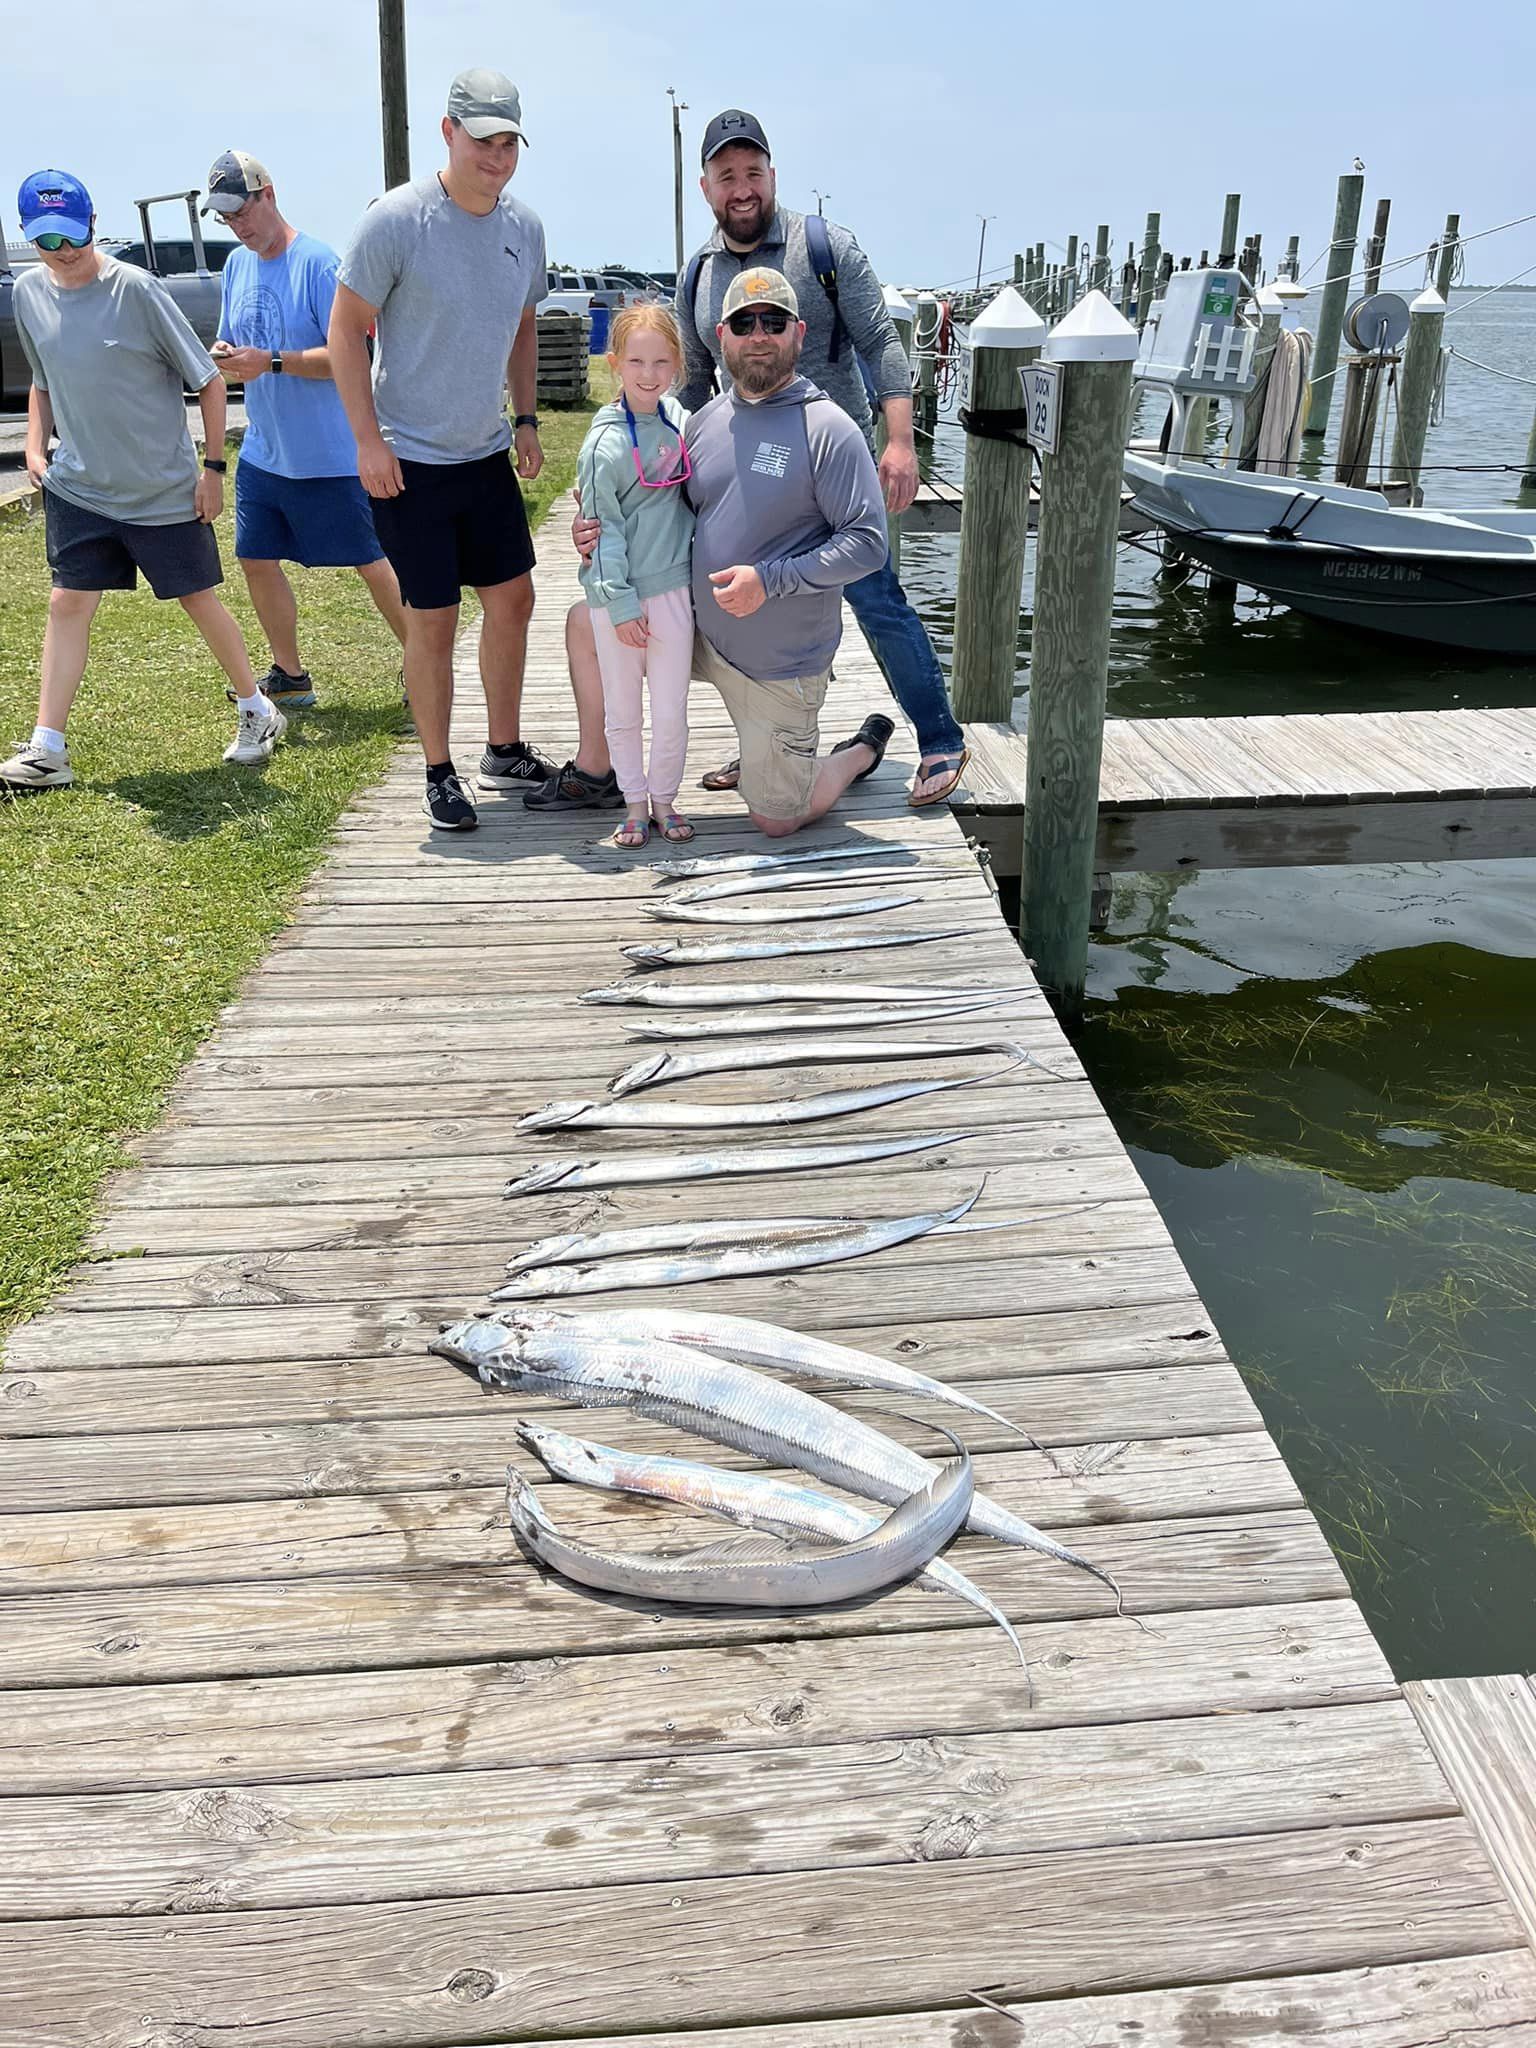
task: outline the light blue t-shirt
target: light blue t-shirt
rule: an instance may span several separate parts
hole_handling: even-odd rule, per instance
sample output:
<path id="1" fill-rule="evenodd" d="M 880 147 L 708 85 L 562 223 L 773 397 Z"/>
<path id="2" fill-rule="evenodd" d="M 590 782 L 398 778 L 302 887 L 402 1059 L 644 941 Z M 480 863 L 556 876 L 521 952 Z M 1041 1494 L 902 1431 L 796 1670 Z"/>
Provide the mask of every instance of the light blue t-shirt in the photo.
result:
<path id="1" fill-rule="evenodd" d="M 235 345 L 272 352 L 325 346 L 339 263 L 338 254 L 317 239 L 301 232 L 284 252 L 266 261 L 242 246 L 231 252 L 223 270 L 219 335 Z M 356 475 L 356 444 L 334 381 L 268 372 L 245 387 L 247 427 L 241 458 L 260 469 L 289 479 Z"/>

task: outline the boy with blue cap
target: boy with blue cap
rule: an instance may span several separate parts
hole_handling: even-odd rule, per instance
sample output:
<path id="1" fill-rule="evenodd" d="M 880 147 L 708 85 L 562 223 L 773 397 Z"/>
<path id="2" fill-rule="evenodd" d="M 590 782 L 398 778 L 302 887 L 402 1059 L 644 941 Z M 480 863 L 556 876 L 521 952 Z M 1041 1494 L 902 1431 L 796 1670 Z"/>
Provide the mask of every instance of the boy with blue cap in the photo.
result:
<path id="1" fill-rule="evenodd" d="M 88 658 L 91 624 L 105 590 L 133 589 L 141 571 L 158 599 L 178 599 L 221 665 L 239 701 L 239 727 L 224 760 L 250 766 L 268 759 L 287 722 L 256 684 L 239 626 L 215 593 L 223 575 L 212 527 L 222 507 L 226 402 L 223 384 L 211 359 L 158 278 L 104 254 L 94 243 L 94 208 L 86 188 L 67 172 L 46 169 L 23 181 L 18 198 L 22 229 L 39 257 L 16 281 L 12 300 L 15 323 L 32 372 L 25 457 L 29 478 L 43 490 L 47 550 L 53 584 L 42 652 L 38 717 L 31 741 L 0 766 L 0 787 L 11 793 L 56 789 L 74 782 L 64 731 Z M 184 386 L 198 391 L 207 449 L 201 471 L 185 416 Z"/>

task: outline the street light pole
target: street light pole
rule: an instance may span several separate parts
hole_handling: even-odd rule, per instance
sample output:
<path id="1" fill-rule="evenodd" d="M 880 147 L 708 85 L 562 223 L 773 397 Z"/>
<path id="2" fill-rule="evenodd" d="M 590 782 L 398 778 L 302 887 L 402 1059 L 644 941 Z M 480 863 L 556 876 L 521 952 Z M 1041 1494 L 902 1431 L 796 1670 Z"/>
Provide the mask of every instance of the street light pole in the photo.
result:
<path id="1" fill-rule="evenodd" d="M 678 100 L 675 88 L 668 87 L 667 92 L 672 104 L 672 121 L 674 188 L 675 265 L 680 279 L 684 268 L 683 189 L 683 163 L 680 112 L 687 110 L 689 104 Z"/>
<path id="2" fill-rule="evenodd" d="M 990 221 L 995 220 L 996 216 L 990 216 L 978 214 L 977 218 L 981 222 L 975 290 L 979 294 L 981 286 L 986 227 Z"/>
<path id="3" fill-rule="evenodd" d="M 407 108 L 404 12 L 404 0 L 379 0 L 379 54 L 383 141 L 384 188 L 388 189 L 410 181 Z"/>
<path id="4" fill-rule="evenodd" d="M 832 195 L 813 187 L 813 192 L 818 202 L 817 209 L 818 215 L 824 216 L 824 200 Z"/>

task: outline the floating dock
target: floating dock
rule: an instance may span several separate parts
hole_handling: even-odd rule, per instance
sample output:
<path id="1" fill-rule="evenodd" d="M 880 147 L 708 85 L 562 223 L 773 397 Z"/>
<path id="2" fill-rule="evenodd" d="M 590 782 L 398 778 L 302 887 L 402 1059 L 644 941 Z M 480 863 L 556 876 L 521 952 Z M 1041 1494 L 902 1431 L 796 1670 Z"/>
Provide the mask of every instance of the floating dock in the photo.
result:
<path id="1" fill-rule="evenodd" d="M 1108 1120 L 1040 996 L 952 817 L 907 810 L 902 749 L 811 842 L 858 836 L 925 859 L 903 922 L 955 931 L 936 945 L 777 963 L 777 977 L 987 981 L 1019 993 L 988 1020 L 1040 1060 L 983 1086 L 860 1119 L 862 1132 L 967 1130 L 965 1140 L 854 1172 L 503 1201 L 507 1174 L 558 1151 L 622 1152 L 637 1139 L 522 1139 L 515 1119 L 553 1095 L 594 1094 L 633 1055 L 628 1010 L 575 1000 L 620 971 L 619 944 L 652 934 L 649 871 L 599 841 L 612 816 L 535 817 L 488 797 L 477 835 L 432 841 L 406 755 L 350 813 L 299 914 L 224 1018 L 108 1199 L 94 1253 L 50 1312 L 14 1334 L 0 1391 L 5 1587 L 0 1599 L 0 2036 L 9 2048 L 432 2048 L 539 2040 L 624 2048 L 1141 2047 L 1536 2043 L 1536 1968 L 1518 1912 L 1370 1634 Z M 552 1228 L 785 1211 L 886 1215 L 971 1191 L 986 1173 L 986 1208 L 1022 1220 L 991 1237 L 932 1239 L 836 1269 L 693 1289 L 691 1300 L 830 1334 L 948 1378 L 1018 1420 L 1046 1449 L 967 1423 L 982 1485 L 1120 1578 L 1126 1615 L 1097 1582 L 1031 1554 L 967 1537 L 952 1553 L 1015 1620 L 1029 1657 L 1031 1694 L 1002 1635 L 961 1603 L 914 1590 L 818 1615 L 659 1612 L 541 1578 L 513 1547 L 501 1479 L 530 1400 L 487 1397 L 424 1347 L 440 1322 L 480 1305 L 514 1249 Z M 576 583 L 563 535 L 544 535 L 525 725 L 558 753 L 572 730 L 560 628 Z M 561 1490 L 563 1527 L 679 1537 L 685 1518 Z M 832 738 L 884 701 L 872 659 L 849 639 L 826 716 Z M 685 1440 L 626 1414 L 543 1410 L 590 1436 L 675 1451 Z M 734 798 L 692 796 L 703 852 L 755 847 Z M 483 716 L 469 642 L 461 648 L 456 755 L 475 760 Z M 806 1077 L 787 1070 L 695 1086 L 693 1099 L 799 1094 Z M 733 752 L 725 719 L 700 690 L 690 775 Z M 932 1432 L 898 1416 L 889 1426 L 926 1449 Z"/>

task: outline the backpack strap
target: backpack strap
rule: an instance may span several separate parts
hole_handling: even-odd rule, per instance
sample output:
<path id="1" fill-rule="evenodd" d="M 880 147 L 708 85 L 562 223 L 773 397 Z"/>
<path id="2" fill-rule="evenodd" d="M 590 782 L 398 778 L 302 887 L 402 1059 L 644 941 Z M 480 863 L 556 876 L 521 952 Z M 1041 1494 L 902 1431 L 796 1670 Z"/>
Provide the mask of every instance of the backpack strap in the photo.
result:
<path id="1" fill-rule="evenodd" d="M 808 257 L 813 271 L 831 306 L 833 318 L 833 329 L 828 355 L 830 363 L 839 359 L 846 330 L 840 311 L 836 263 L 827 226 L 823 215 L 806 213 L 803 217 Z"/>
<path id="2" fill-rule="evenodd" d="M 682 286 L 682 299 L 695 330 L 696 339 L 703 340 L 699 327 L 696 302 L 701 271 L 706 250 L 700 249 L 690 258 L 684 272 Z M 710 382 L 711 392 L 717 392 L 720 387 L 718 374 L 712 361 Z M 714 351 L 710 348 L 709 352 L 713 358 Z"/>

